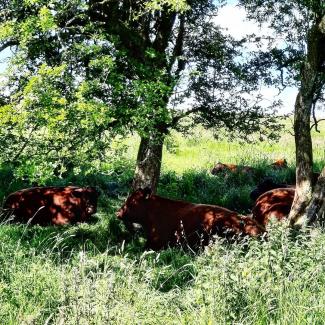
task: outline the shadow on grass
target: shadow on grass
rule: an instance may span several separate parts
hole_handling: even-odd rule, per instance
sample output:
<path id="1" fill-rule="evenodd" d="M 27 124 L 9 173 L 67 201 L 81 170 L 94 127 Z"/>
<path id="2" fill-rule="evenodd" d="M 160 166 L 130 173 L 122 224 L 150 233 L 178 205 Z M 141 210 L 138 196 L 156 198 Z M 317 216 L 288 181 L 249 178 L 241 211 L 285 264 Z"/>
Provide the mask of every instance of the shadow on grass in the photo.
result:
<path id="1" fill-rule="evenodd" d="M 212 175 L 209 171 L 203 171 L 189 170 L 181 175 L 171 172 L 166 173 L 161 176 L 158 191 L 160 195 L 175 199 L 183 200 L 196 203 L 213 204 L 221 206 L 237 212 L 245 214 L 249 213 L 254 202 L 250 198 L 250 192 L 262 181 L 267 177 L 272 179 L 276 182 L 284 182 L 290 184 L 294 183 L 294 171 L 290 169 L 277 171 L 273 170 L 265 164 L 255 167 L 257 172 L 253 175 L 240 173 L 233 173 L 227 172 L 216 175 Z"/>
<path id="2" fill-rule="evenodd" d="M 7 226 L 9 233 L 11 228 L 15 229 L 12 233 L 12 237 L 20 240 L 20 244 L 39 249 L 50 247 L 61 252 L 70 252 L 84 248 L 97 250 L 101 252 L 119 250 L 121 246 L 132 254 L 140 253 L 143 249 L 143 240 L 139 240 L 139 236 L 131 236 L 115 216 L 115 212 L 121 205 L 127 196 L 130 189 L 133 171 L 130 166 L 122 171 L 117 171 L 109 175 L 98 174 L 78 175 L 70 175 L 65 179 L 51 179 L 46 185 L 52 185 L 61 186 L 71 184 L 83 186 L 87 185 L 96 186 L 100 189 L 101 193 L 99 200 L 99 213 L 87 224 L 82 224 L 78 226 L 58 227 L 17 226 Z M 265 177 L 273 177 L 275 181 L 284 182 L 291 182 L 294 174 L 292 170 L 278 171 L 272 170 L 265 165 L 256 166 L 257 171 L 254 176 L 240 173 L 226 173 L 215 176 L 206 171 L 188 170 L 180 176 L 173 172 L 162 173 L 157 194 L 167 197 L 196 203 L 215 204 L 242 213 L 249 213 L 253 203 L 249 197 L 250 191 Z M 27 187 L 26 181 L 15 180 L 11 171 L 5 168 L 1 168 L 0 173 L 2 195 L 7 194 L 11 191 Z"/>
<path id="3" fill-rule="evenodd" d="M 52 179 L 46 185 L 64 186 L 71 184 L 83 186 L 87 185 L 96 186 L 101 190 L 98 213 L 89 223 L 74 226 L 58 227 L 48 227 L 17 225 L 0 225 L 0 242 L 5 242 L 8 252 L 3 255 L 9 258 L 18 251 L 28 254 L 34 254 L 45 255 L 55 263 L 67 263 L 81 252 L 86 252 L 95 256 L 102 254 L 117 258 L 124 256 L 138 265 L 139 277 L 144 277 L 153 289 L 165 292 L 190 285 L 195 278 L 196 272 L 194 260 L 198 256 L 178 248 L 170 249 L 159 252 L 144 251 L 144 245 L 145 239 L 140 235 L 131 235 L 115 216 L 115 212 L 122 205 L 130 190 L 133 170 L 129 168 L 109 175 L 96 174 L 80 175 L 71 175 L 65 179 Z M 211 175 L 209 171 L 188 170 L 181 175 L 172 172 L 162 173 L 157 194 L 171 198 L 198 203 L 214 204 L 222 206 L 241 213 L 249 213 L 253 203 L 249 197 L 250 192 L 264 177 L 272 177 L 275 181 L 292 183 L 294 179 L 294 170 L 275 171 L 263 165 L 257 167 L 257 173 L 253 176 L 245 174 L 221 174 L 217 176 Z M 10 171 L 0 170 L 0 190 L 2 196 L 19 189 L 31 186 L 25 181 L 16 181 Z M 118 262 L 116 268 L 122 267 Z M 104 261 L 102 267 L 106 267 Z M 148 274 L 146 265 L 150 271 Z"/>

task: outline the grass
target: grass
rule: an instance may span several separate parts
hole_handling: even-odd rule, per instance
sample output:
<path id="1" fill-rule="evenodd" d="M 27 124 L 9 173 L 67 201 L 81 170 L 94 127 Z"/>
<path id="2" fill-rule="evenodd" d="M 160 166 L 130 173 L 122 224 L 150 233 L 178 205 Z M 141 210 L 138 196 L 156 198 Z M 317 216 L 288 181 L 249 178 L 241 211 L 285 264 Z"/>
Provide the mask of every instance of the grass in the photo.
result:
<path id="1" fill-rule="evenodd" d="M 187 137 L 175 132 L 167 139 L 163 157 L 163 172 L 172 171 L 181 174 L 191 169 L 198 171 L 206 170 L 212 168 L 214 164 L 218 162 L 240 164 L 255 166 L 267 165 L 277 159 L 285 158 L 292 169 L 295 165 L 295 153 L 294 138 L 292 134 L 292 120 L 286 120 L 284 129 L 278 142 L 265 141 L 254 144 L 250 144 L 245 142 L 230 142 L 226 140 L 215 140 L 212 132 L 203 129 L 199 127 L 195 128 Z M 320 133 L 316 132 L 312 129 L 314 161 L 316 170 L 321 169 L 321 163 L 325 161 L 325 121 L 321 121 L 319 127 Z M 128 141 L 129 149 L 126 155 L 135 159 L 137 152 L 138 144 L 133 138 Z"/>
<path id="2" fill-rule="evenodd" d="M 257 240 L 251 239 L 230 244 L 219 237 L 201 253 L 196 255 L 177 249 L 169 249 L 157 253 L 143 250 L 144 238 L 137 236 L 132 237 L 115 218 L 114 214 L 128 192 L 136 150 L 133 138 L 129 145 L 124 164 L 121 159 L 118 173 L 91 175 L 84 177 L 72 176 L 68 179 L 52 181 L 55 185 L 66 182 L 101 186 L 103 192 L 98 214 L 90 224 L 59 228 L 0 224 L 0 324 L 323 324 L 325 317 L 325 231 L 319 227 L 299 233 L 292 232 L 283 225 L 272 225 L 267 238 Z M 168 140 L 164 153 L 163 170 L 158 192 L 162 195 L 197 202 L 218 204 L 248 214 L 252 204 L 249 199 L 249 191 L 265 176 L 271 176 L 280 181 L 294 182 L 294 153 L 293 138 L 285 132 L 277 144 L 266 143 L 251 145 L 214 140 L 210 133 L 197 128 L 187 139 L 176 133 Z M 216 161 L 254 165 L 258 171 L 254 177 L 245 175 L 211 176 L 209 170 Z M 325 160 L 324 147 L 324 127 L 321 134 L 312 134 L 315 145 L 315 170 L 319 171 Z M 0 183 L 2 196 L 25 185 L 12 178 L 11 171 L 2 170 Z M 275 172 L 266 166 L 276 158 L 287 158 L 290 168 L 286 172 Z M 109 183 L 117 183 L 117 195 L 109 190 Z"/>

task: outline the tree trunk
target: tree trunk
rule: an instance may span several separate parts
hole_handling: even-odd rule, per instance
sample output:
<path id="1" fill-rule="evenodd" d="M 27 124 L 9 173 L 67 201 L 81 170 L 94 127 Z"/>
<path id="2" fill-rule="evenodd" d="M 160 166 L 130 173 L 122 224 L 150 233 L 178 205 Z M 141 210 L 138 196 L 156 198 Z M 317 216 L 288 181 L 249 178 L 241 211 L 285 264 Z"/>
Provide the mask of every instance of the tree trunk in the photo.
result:
<path id="1" fill-rule="evenodd" d="M 306 58 L 301 69 L 301 86 L 295 102 L 295 116 L 294 125 L 296 153 L 296 189 L 294 201 L 289 215 L 290 223 L 293 225 L 300 226 L 308 222 L 306 209 L 310 204 L 313 192 L 312 183 L 312 169 L 313 165 L 312 148 L 312 143 L 310 129 L 310 119 L 313 103 L 317 101 L 319 93 L 323 86 L 324 82 L 321 76 L 323 67 L 325 60 L 325 52 L 324 48 L 325 40 L 325 15 L 317 17 L 315 24 L 309 30 L 307 38 L 307 53 Z"/>
<path id="2" fill-rule="evenodd" d="M 324 167 L 320 175 L 316 184 L 310 204 L 307 206 L 306 211 L 304 218 L 305 217 L 308 223 L 312 223 L 313 222 L 317 219 L 320 223 L 324 224 L 325 222 L 325 167 Z"/>
<path id="3" fill-rule="evenodd" d="M 141 140 L 137 158 L 137 164 L 133 181 L 132 188 L 135 190 L 141 188 L 150 187 L 154 193 L 156 192 L 160 174 L 162 157 L 162 153 L 164 140 L 165 135 L 160 133 L 155 135 L 151 135 L 147 137 L 142 137 Z"/>
<path id="4" fill-rule="evenodd" d="M 310 120 L 313 98 L 313 94 L 305 88 L 311 88 L 303 84 L 297 96 L 295 104 L 295 113 L 294 126 L 295 136 L 296 158 L 296 187 L 295 196 L 289 216 L 290 221 L 292 225 L 301 225 L 304 221 L 303 217 L 305 209 L 311 200 L 312 194 L 312 168 L 313 164 L 312 147 L 312 143 L 310 129 Z M 312 82 L 313 78 L 308 81 Z"/>

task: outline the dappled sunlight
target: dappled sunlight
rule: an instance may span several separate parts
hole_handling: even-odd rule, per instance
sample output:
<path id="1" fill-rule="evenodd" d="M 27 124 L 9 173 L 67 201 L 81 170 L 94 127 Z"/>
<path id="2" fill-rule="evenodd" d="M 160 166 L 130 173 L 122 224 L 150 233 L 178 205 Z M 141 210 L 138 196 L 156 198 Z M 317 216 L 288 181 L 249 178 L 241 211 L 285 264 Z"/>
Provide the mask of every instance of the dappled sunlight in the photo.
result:
<path id="1" fill-rule="evenodd" d="M 9 325 L 116 325 L 176 325 L 325 324 L 325 166 L 325 122 L 323 108 L 325 101 L 324 0 L 307 1 L 241 0 L 100 0 L 80 1 L 0 0 L 0 324 Z M 309 221 L 296 228 L 293 212 Z"/>

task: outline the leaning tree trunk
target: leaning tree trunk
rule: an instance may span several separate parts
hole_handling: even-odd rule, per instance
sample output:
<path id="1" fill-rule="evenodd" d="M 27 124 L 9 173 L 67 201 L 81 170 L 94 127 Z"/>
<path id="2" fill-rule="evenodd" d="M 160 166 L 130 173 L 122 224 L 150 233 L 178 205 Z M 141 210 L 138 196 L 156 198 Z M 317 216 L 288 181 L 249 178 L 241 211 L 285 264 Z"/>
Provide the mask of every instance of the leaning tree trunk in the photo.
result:
<path id="1" fill-rule="evenodd" d="M 325 62 L 325 16 L 324 14 L 317 17 L 315 24 L 310 28 L 307 39 L 307 54 L 301 70 L 301 86 L 295 102 L 295 118 L 294 125 L 296 153 L 296 189 L 295 196 L 289 216 L 291 224 L 299 226 L 310 221 L 306 219 L 306 209 L 312 198 L 313 191 L 312 184 L 312 169 L 313 165 L 312 148 L 312 143 L 310 129 L 310 117 L 313 104 L 318 98 L 320 89 L 322 89 L 324 82 L 322 76 L 323 67 Z"/>
<path id="2" fill-rule="evenodd" d="M 301 225 L 303 222 L 303 218 L 304 212 L 312 197 L 312 168 L 313 164 L 312 143 L 310 129 L 310 117 L 313 98 L 313 94 L 309 91 L 307 91 L 307 85 L 302 85 L 296 99 L 295 108 L 294 128 L 295 136 L 296 158 L 296 189 L 293 204 L 289 216 L 292 225 Z M 312 82 L 312 77 L 309 82 Z"/>
<path id="3" fill-rule="evenodd" d="M 161 166 L 163 145 L 164 139 L 164 134 L 159 133 L 146 137 L 142 137 L 141 140 L 137 158 L 137 163 L 134 177 L 132 187 L 135 190 L 139 188 L 150 187 L 155 194 L 156 191 L 160 174 Z"/>

